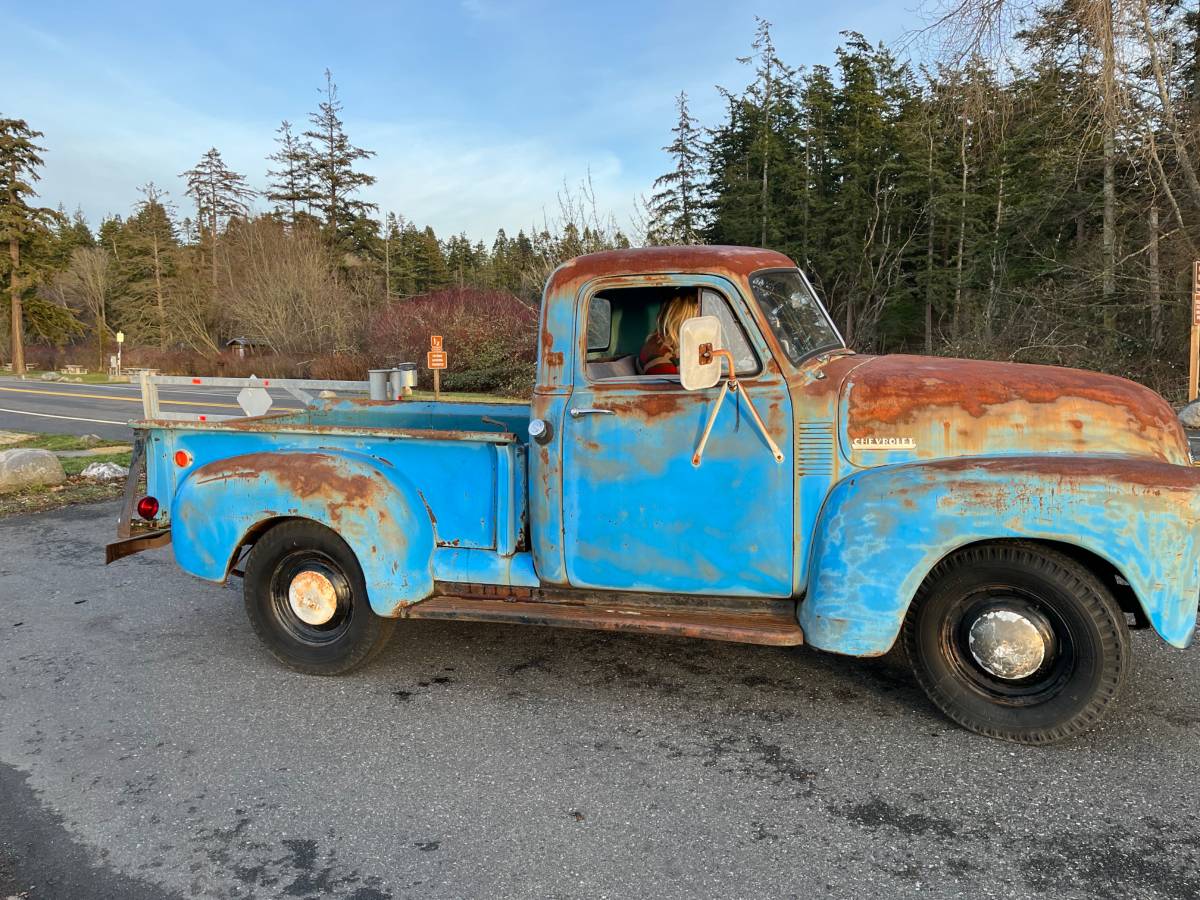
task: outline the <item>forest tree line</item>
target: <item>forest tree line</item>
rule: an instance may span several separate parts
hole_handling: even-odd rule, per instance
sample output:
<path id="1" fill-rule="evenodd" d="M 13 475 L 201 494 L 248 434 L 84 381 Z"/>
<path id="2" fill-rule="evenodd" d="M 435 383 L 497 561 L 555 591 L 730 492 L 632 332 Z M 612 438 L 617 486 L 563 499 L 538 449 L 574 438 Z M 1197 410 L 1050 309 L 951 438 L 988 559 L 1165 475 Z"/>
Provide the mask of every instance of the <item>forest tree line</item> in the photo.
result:
<path id="1" fill-rule="evenodd" d="M 480 389 L 519 390 L 532 359 L 533 307 L 546 277 L 560 261 L 583 252 L 642 243 L 729 243 L 767 246 L 787 253 L 808 271 L 850 344 L 859 350 L 926 352 L 1073 365 L 1129 375 L 1177 397 L 1182 388 L 1190 314 L 1191 264 L 1200 251 L 1200 13 L 1178 0 L 954 0 L 930 27 L 941 49 L 922 65 L 901 59 L 908 47 L 887 47 L 847 32 L 831 66 L 804 66 L 780 56 L 769 23 L 760 20 L 746 58 L 746 85 L 719 88 L 723 113 L 716 122 L 697 122 L 683 94 L 667 151 L 671 166 L 647 193 L 643 219 L 624 228 L 597 208 L 588 184 L 560 193 L 560 208 L 539 224 L 499 232 L 489 244 L 462 234 L 446 236 L 364 201 L 372 152 L 356 146 L 345 132 L 337 88 L 328 72 L 320 104 L 300 127 L 280 124 L 261 195 L 212 148 L 182 175 L 177 196 L 152 183 L 143 186 L 130 214 L 98 223 L 36 206 L 35 179 L 42 163 L 41 136 L 19 119 L 0 119 L 0 240 L 7 244 L 4 348 L 17 322 L 34 356 L 86 353 L 101 364 L 119 328 L 150 364 L 203 366 L 234 336 L 244 336 L 288 364 L 278 372 L 348 376 L 389 354 L 373 335 L 395 336 L 436 314 L 439 296 L 465 328 L 474 301 L 497 332 L 464 338 L 497 377 L 473 379 Z"/>

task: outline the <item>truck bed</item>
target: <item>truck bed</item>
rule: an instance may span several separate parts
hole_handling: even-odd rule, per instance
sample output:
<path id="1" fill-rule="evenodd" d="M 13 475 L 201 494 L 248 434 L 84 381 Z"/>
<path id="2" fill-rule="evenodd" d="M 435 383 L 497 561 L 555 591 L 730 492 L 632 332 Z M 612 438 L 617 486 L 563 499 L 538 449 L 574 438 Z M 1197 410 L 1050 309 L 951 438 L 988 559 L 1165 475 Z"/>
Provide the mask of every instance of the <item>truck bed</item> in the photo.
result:
<path id="1" fill-rule="evenodd" d="M 246 455 L 282 451 L 329 450 L 366 457 L 408 479 L 417 488 L 434 519 L 438 546 L 511 555 L 517 548 L 526 517 L 526 434 L 530 406 L 520 403 L 400 402 L 336 399 L 296 412 L 214 421 L 151 420 L 134 424 L 145 435 L 148 494 L 159 498 L 167 512 L 182 480 L 205 465 Z M 175 459 L 181 450 L 189 461 L 181 467 Z"/>

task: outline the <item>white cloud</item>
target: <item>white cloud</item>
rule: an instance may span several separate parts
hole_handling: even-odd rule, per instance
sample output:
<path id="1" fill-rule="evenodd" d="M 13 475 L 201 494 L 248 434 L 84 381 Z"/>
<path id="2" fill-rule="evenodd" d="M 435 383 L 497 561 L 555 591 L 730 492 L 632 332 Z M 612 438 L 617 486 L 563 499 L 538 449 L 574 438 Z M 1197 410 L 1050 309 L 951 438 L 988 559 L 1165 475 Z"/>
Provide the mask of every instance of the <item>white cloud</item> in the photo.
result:
<path id="1" fill-rule="evenodd" d="M 590 174 L 600 211 L 612 211 L 623 228 L 632 214 L 635 197 L 645 187 L 625 173 L 620 159 L 610 151 L 580 152 L 553 146 L 545 140 L 507 135 L 481 135 L 465 127 L 426 125 L 360 127 L 361 143 L 379 151 L 368 167 L 378 180 L 369 199 L 380 204 L 381 210 L 398 212 L 420 224 L 430 223 L 440 235 L 465 230 L 471 237 L 489 240 L 501 226 L 510 232 L 541 225 L 546 215 L 552 219 L 557 210 L 557 196 L 565 183 L 572 188 Z"/>
<path id="2" fill-rule="evenodd" d="M 44 204 L 82 209 L 94 228 L 106 214 L 127 215 L 138 198 L 137 187 L 150 179 L 169 191 L 181 215 L 193 214 L 179 174 L 192 166 L 211 145 L 219 148 L 228 166 L 246 175 L 253 188 L 264 189 L 277 120 L 223 117 L 199 110 L 109 61 L 75 59 L 77 77 L 63 72 L 53 81 L 26 82 L 18 102 L 3 113 L 25 117 L 44 134 L 46 164 L 39 190 Z M 541 224 L 545 212 L 553 216 L 564 181 L 574 186 L 590 173 L 600 210 L 613 212 L 622 227 L 628 227 L 636 196 L 647 188 L 611 149 L 573 147 L 544 136 L 486 129 L 469 121 L 383 123 L 351 119 L 346 126 L 353 141 L 378 153 L 361 167 L 378 179 L 363 197 L 443 235 L 464 231 L 472 238 L 489 242 L 499 227 L 511 232 Z M 76 49 L 31 28 L 28 35 L 53 55 L 71 58 Z M 554 135 L 572 134 L 572 130 L 554 126 Z"/>

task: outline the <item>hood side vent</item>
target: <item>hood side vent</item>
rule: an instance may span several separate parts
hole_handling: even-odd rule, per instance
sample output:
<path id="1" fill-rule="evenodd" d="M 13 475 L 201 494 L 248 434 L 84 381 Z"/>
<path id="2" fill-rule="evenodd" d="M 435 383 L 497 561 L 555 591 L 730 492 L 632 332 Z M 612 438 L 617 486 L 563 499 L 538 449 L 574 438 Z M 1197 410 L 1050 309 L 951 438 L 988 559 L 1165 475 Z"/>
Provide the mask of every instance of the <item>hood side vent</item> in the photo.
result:
<path id="1" fill-rule="evenodd" d="M 834 438 L 832 422 L 812 421 L 801 421 L 796 423 L 796 437 L 795 456 L 797 476 L 820 475 L 832 475 L 834 470 Z"/>

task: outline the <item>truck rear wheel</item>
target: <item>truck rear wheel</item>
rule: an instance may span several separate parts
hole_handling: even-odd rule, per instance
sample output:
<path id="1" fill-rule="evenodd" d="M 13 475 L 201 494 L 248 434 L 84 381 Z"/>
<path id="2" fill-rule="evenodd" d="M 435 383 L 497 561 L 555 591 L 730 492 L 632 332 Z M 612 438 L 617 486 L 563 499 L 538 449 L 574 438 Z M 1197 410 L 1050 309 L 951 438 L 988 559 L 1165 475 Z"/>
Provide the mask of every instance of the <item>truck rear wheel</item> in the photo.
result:
<path id="1" fill-rule="evenodd" d="M 363 574 L 355 555 L 342 538 L 329 529 L 311 521 L 289 521 L 276 526 L 264 534 L 253 547 L 244 574 L 244 603 L 252 627 L 274 657 L 291 668 L 311 675 L 335 675 L 348 672 L 368 661 L 386 645 L 396 621 L 376 615 L 369 605 Z"/>
<path id="2" fill-rule="evenodd" d="M 951 719 L 974 733 L 1023 744 L 1046 744 L 1076 735 L 1097 723 L 1120 694 L 1130 663 L 1132 649 L 1122 611 L 1100 581 L 1079 563 L 1047 547 L 1013 542 L 970 547 L 952 554 L 936 566 L 920 588 L 903 625 L 903 643 L 917 679 L 934 704 Z"/>

